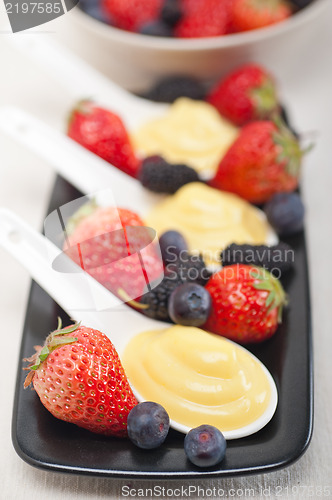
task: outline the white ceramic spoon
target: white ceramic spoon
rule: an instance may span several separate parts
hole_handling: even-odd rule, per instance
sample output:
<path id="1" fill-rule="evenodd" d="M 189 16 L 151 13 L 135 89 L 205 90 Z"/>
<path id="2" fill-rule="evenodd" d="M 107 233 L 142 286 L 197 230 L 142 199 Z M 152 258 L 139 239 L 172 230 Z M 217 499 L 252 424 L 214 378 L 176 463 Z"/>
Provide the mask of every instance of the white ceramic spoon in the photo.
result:
<path id="1" fill-rule="evenodd" d="M 164 196 L 154 194 L 143 188 L 137 180 L 125 174 L 118 169 L 82 147 L 66 136 L 50 127 L 26 112 L 14 107 L 5 107 L 0 109 L 0 128 L 17 141 L 27 147 L 55 168 L 57 172 L 71 183 L 85 195 L 94 194 L 107 188 L 112 191 L 114 200 L 117 206 L 130 209 L 137 213 L 144 218 L 154 206 L 162 200 Z M 278 243 L 278 237 L 270 226 L 266 244 L 271 245 Z M 263 211 L 257 208 L 257 212 L 262 220 L 266 221 L 266 217 Z M 105 205 L 104 201 L 97 197 L 97 203 Z"/>
<path id="2" fill-rule="evenodd" d="M 83 148 L 77 143 L 30 114 L 18 108 L 12 107 L 2 107 L 0 111 L 0 128 L 18 142 L 26 146 L 49 164 L 63 177 L 85 195 L 90 195 L 106 189 L 111 190 L 117 206 L 127 208 L 145 216 L 162 198 L 162 196 L 152 193 L 143 188 L 139 181 L 129 176 L 96 155 Z"/>
<path id="3" fill-rule="evenodd" d="M 95 280 L 85 273 L 77 273 L 78 268 L 68 257 L 67 266 L 67 273 L 59 273 L 52 268 L 53 261 L 62 252 L 45 237 L 35 231 L 13 213 L 0 207 L 0 244 L 26 268 L 36 282 L 69 314 L 71 318 L 82 322 L 86 326 L 98 329 L 108 336 L 121 356 L 125 347 L 132 338 L 143 331 L 165 329 L 165 323 L 150 319 L 130 309 Z M 224 432 L 226 439 L 235 439 L 247 436 L 260 430 L 270 421 L 276 409 L 278 397 L 276 386 L 271 375 L 262 363 L 248 351 L 242 348 L 254 359 L 260 364 L 266 375 L 271 389 L 271 400 L 268 407 L 262 416 L 251 424 L 240 429 Z M 171 426 L 181 432 L 186 433 L 191 429 L 172 420 Z M 134 381 L 129 380 L 138 401 L 144 400 L 135 389 Z"/>
<path id="4" fill-rule="evenodd" d="M 29 33 L 29 36 L 12 36 L 6 37 L 6 41 L 12 45 L 50 75 L 63 87 L 72 98 L 74 104 L 82 99 L 89 98 L 118 114 L 124 122 L 128 130 L 135 131 L 143 124 L 154 118 L 163 116 L 169 107 L 167 104 L 152 102 L 134 95 L 119 86 L 85 62 L 68 49 L 52 40 Z M 201 172 L 199 177 L 206 181 L 213 176 L 213 172 Z"/>
<path id="5" fill-rule="evenodd" d="M 32 33 L 27 35 L 21 34 L 6 37 L 6 41 L 39 66 L 42 71 L 46 72 L 65 89 L 72 98 L 74 103 L 85 98 L 90 98 L 107 107 L 121 116 L 127 127 L 132 130 L 150 119 L 163 114 L 168 108 L 167 104 L 154 103 L 134 95 L 123 89 L 81 59 L 68 49 L 54 41 Z"/>

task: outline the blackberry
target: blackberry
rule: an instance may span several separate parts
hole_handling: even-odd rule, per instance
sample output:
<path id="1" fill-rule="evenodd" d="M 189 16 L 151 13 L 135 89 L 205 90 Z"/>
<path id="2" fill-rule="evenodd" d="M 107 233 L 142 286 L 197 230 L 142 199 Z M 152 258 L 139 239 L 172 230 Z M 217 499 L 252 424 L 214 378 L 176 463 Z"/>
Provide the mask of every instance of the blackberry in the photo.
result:
<path id="1" fill-rule="evenodd" d="M 147 293 L 141 298 L 140 303 L 145 304 L 149 306 L 148 308 L 142 310 L 143 314 L 151 318 L 163 321 L 172 322 L 169 316 L 168 311 L 168 304 L 169 298 L 174 289 L 181 284 L 182 284 L 182 280 L 178 277 L 169 277 L 166 275 L 160 284 Z"/>
<path id="2" fill-rule="evenodd" d="M 283 242 L 280 243 L 271 247 L 263 245 L 252 245 L 246 244 L 242 245 L 232 244 L 223 250 L 221 254 L 221 258 L 223 266 L 227 266 L 239 263 L 263 267 L 275 275 L 284 274 L 292 268 L 294 260 L 294 252 L 290 246 Z"/>
<path id="3" fill-rule="evenodd" d="M 172 27 L 173 27 L 178 23 L 181 18 L 183 13 L 181 7 L 180 2 L 181 4 L 180 0 L 164 0 L 164 3 L 161 12 L 161 20 L 168 25 Z"/>
<path id="4" fill-rule="evenodd" d="M 142 163 L 139 175 L 139 179 L 143 186 L 154 192 L 161 193 L 173 194 L 184 185 L 191 182 L 199 182 L 199 177 L 196 171 L 192 168 L 182 164 L 174 165 L 169 164 L 161 156 L 152 156 L 145 159 Z"/>
<path id="5" fill-rule="evenodd" d="M 182 76 L 176 76 L 172 77 L 168 77 L 159 81 L 156 85 L 147 92 L 144 97 L 150 100 L 158 102 L 172 103 L 180 97 L 186 97 L 195 100 L 204 100 L 206 93 L 204 86 L 197 80 L 195 78 Z"/>
<path id="6" fill-rule="evenodd" d="M 173 278 L 177 276 L 181 279 L 182 282 L 193 282 L 197 283 L 202 286 L 205 286 L 212 274 L 207 268 L 203 259 L 201 255 L 192 255 L 185 251 L 182 251 L 178 257 L 171 262 L 167 264 L 166 269 L 167 275 Z"/>
<path id="7" fill-rule="evenodd" d="M 291 0 L 291 4 L 292 2 L 297 8 L 301 9 L 306 7 L 311 4 L 313 0 Z"/>
<path id="8" fill-rule="evenodd" d="M 165 275 L 161 283 L 147 293 L 141 298 L 140 303 L 149 307 L 141 310 L 143 314 L 151 318 L 163 321 L 172 322 L 168 312 L 169 299 L 173 291 L 179 286 L 187 282 L 193 282 L 205 286 L 212 274 L 206 267 L 204 261 L 201 256 L 191 255 L 186 252 L 182 251 L 179 257 L 173 262 L 167 265 L 165 269 Z"/>

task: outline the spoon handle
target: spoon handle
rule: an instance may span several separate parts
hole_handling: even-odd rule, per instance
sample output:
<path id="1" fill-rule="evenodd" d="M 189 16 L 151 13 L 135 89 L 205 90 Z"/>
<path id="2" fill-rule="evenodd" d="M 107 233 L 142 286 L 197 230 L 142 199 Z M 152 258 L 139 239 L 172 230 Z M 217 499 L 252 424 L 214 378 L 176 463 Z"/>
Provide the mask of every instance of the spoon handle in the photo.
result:
<path id="1" fill-rule="evenodd" d="M 27 57 L 39 66 L 44 72 L 46 71 L 54 80 L 64 87 L 74 100 L 80 100 L 83 98 L 94 98 L 101 102 L 108 103 L 113 111 L 122 112 L 125 107 L 131 107 L 132 112 L 135 113 L 135 108 L 141 107 L 141 99 L 134 96 L 107 78 L 77 56 L 70 50 L 53 40 L 48 39 L 30 33 L 29 36 L 7 36 L 7 41 L 21 53 L 25 57 Z"/>
<path id="2" fill-rule="evenodd" d="M 14 107 L 5 107 L 0 109 L 0 128 L 17 141 L 27 147 L 55 168 L 57 172 L 72 184 L 81 192 L 88 195 L 96 193 L 107 188 L 112 191 L 116 204 L 137 211 L 148 211 L 155 204 L 157 197 L 150 195 L 142 187 L 138 181 L 125 174 L 112 165 L 86 150 L 69 138 L 26 112 Z"/>
<path id="3" fill-rule="evenodd" d="M 89 326 L 100 326 L 96 309 L 106 308 L 111 309 L 119 306 L 123 303 L 113 295 L 81 269 L 66 256 L 62 255 L 63 262 L 66 268 L 66 272 L 59 272 L 53 269 L 52 264 L 56 257 L 63 252 L 44 236 L 33 229 L 21 219 L 11 211 L 0 207 L 0 245 L 7 251 L 28 271 L 31 276 L 70 316 L 77 320 L 83 320 Z"/>
<path id="4" fill-rule="evenodd" d="M 78 266 L 47 238 L 33 229 L 19 217 L 8 209 L 0 207 L 0 245 L 11 255 L 28 271 L 31 276 L 57 303 L 74 320 L 80 321 L 86 326 L 97 329 L 108 335 L 120 354 L 131 337 L 145 330 L 165 327 L 163 324 L 145 317 L 127 306 L 103 286 L 85 272 Z M 53 267 L 53 262 L 60 253 L 65 272 L 56 271 Z"/>

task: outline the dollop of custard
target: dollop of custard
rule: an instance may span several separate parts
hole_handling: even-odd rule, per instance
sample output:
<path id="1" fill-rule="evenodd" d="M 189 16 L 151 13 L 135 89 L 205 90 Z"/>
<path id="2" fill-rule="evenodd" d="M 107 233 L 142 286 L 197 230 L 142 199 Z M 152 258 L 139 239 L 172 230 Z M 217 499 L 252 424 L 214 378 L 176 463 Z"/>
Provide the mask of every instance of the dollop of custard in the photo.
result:
<path id="1" fill-rule="evenodd" d="M 126 347 L 123 358 L 123 364 L 127 375 L 140 395 L 145 399 L 157 402 L 163 405 L 172 420 L 190 428 L 205 424 L 214 425 L 222 431 L 230 431 L 245 427 L 260 418 L 267 410 L 271 397 L 271 388 L 269 380 L 261 364 L 244 349 L 234 343 L 214 334 L 209 333 L 197 328 L 177 325 L 163 330 L 143 332 L 132 339 Z"/>
<path id="2" fill-rule="evenodd" d="M 220 115 L 215 108 L 206 102 L 193 100 L 186 98 L 180 98 L 172 104 L 164 116 L 152 120 L 142 125 L 132 136 L 134 146 L 138 152 L 145 156 L 158 154 L 171 163 L 184 163 L 193 168 L 204 178 L 213 177 L 222 158 L 239 134 L 238 129 Z"/>
<path id="3" fill-rule="evenodd" d="M 270 229 L 269 225 L 261 211 L 236 195 L 214 189 L 202 183 L 191 183 L 184 186 L 173 195 L 168 197 L 154 208 L 145 219 L 146 225 L 156 230 L 158 235 L 168 230 L 176 230 L 183 234 L 189 246 L 189 250 L 193 253 L 201 253 L 208 265 L 220 265 L 220 253 L 223 248 L 232 243 L 242 244 L 246 243 L 255 245 L 266 244 Z"/>

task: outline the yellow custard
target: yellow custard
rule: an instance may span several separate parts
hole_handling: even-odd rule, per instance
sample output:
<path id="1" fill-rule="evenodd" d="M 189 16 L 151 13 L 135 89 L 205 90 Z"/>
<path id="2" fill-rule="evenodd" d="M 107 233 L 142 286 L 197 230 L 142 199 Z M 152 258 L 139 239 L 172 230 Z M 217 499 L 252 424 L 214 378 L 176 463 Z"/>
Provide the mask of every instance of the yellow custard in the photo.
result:
<path id="1" fill-rule="evenodd" d="M 202 253 L 206 260 L 207 264 L 218 264 L 221 250 L 231 243 L 265 244 L 269 233 L 269 225 L 258 210 L 247 202 L 236 195 L 214 189 L 202 183 L 191 183 L 184 186 L 173 195 L 167 198 L 155 207 L 145 219 L 145 224 L 156 230 L 159 235 L 168 230 L 176 230 L 182 233 L 186 239 L 189 246 L 189 250 L 194 253 Z"/>
<path id="2" fill-rule="evenodd" d="M 193 327 L 186 327 L 177 325 L 164 330 L 144 332 L 133 338 L 129 343 L 124 353 L 123 362 L 126 373 L 137 391 L 144 399 L 157 402 L 164 406 L 172 420 L 190 428 L 205 424 L 213 425 L 224 431 L 230 431 L 242 428 L 254 422 L 266 412 L 271 399 L 271 386 L 266 373 L 261 364 L 244 349 L 221 337 Z"/>
<path id="3" fill-rule="evenodd" d="M 172 105 L 164 116 L 150 121 L 142 126 L 132 137 L 133 143 L 136 149 L 145 156 L 157 154 L 162 156 L 171 163 L 184 163 L 190 166 L 205 177 L 213 177 L 222 158 L 238 135 L 238 129 L 220 115 L 214 107 L 202 101 L 196 101 L 185 98 L 180 98 Z"/>

